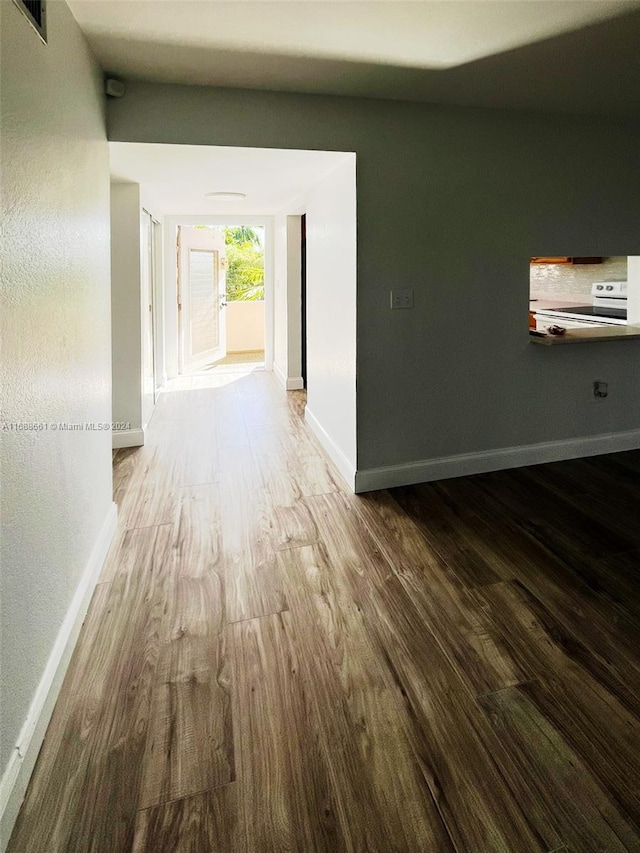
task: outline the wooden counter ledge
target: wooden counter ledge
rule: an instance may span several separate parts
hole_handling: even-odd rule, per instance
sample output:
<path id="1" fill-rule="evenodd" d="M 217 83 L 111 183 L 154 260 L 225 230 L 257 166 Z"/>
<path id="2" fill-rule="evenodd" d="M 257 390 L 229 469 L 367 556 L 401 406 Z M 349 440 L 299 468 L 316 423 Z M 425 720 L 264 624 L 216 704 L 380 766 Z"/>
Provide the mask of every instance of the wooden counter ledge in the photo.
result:
<path id="1" fill-rule="evenodd" d="M 618 341 L 632 339 L 640 339 L 640 326 L 597 326 L 592 329 L 584 328 L 569 330 L 562 336 L 554 336 L 549 334 L 537 335 L 530 332 L 529 337 L 530 343 L 549 346 L 609 341 Z"/>

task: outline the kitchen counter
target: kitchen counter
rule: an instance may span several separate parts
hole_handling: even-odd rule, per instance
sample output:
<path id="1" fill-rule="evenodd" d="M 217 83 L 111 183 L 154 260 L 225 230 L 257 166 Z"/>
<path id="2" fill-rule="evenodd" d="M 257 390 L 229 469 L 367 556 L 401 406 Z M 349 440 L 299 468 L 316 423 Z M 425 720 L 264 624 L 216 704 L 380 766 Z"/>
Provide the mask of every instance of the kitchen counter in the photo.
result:
<path id="1" fill-rule="evenodd" d="M 560 310 L 569 306 L 588 303 L 584 296 L 568 295 L 562 299 L 554 298 L 546 298 L 542 295 L 530 302 L 530 309 L 536 316 L 536 331 L 543 332 L 551 325 L 558 325 L 567 329 L 566 334 L 559 336 L 553 336 L 548 334 L 538 335 L 530 334 L 530 342 L 541 345 L 561 345 L 607 341 L 616 341 L 640 338 L 640 326 L 633 326 L 599 323 L 560 318 L 543 315 L 537 315 L 537 311 L 548 308 Z"/>
<path id="2" fill-rule="evenodd" d="M 568 329 L 565 334 L 557 336 L 546 334 L 535 334 L 530 330 L 529 339 L 531 343 L 549 346 L 610 341 L 618 341 L 634 339 L 640 339 L 640 326 L 598 325 L 594 323 L 584 324 L 575 324 L 576 328 L 570 328 L 569 321 L 562 320 L 557 323 Z"/>

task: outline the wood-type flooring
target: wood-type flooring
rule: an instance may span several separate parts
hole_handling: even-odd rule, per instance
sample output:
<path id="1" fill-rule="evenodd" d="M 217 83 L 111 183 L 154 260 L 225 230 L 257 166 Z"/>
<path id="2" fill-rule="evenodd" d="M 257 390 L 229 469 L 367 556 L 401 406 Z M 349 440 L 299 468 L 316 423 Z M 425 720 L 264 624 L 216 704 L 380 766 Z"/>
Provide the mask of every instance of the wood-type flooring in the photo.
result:
<path id="1" fill-rule="evenodd" d="M 119 530 L 93 598 L 9 846 L 9 853 L 300 853 L 349 851 L 385 853 L 499 853 L 640 851 L 640 452 L 632 452 L 487 474 L 355 496 L 349 493 L 303 422 L 303 394 L 283 392 L 270 373 L 241 373 L 181 380 L 160 396 L 144 447 L 115 453 L 114 494 L 119 507 Z"/>

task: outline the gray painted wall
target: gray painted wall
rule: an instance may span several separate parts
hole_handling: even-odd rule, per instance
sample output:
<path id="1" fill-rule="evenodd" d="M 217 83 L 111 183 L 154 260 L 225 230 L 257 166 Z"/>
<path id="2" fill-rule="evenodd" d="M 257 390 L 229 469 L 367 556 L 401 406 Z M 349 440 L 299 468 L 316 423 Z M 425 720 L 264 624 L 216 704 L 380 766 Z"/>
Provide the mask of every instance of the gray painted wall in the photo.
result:
<path id="1" fill-rule="evenodd" d="M 640 254 L 640 123 L 580 117 L 427 106 L 397 102 L 136 83 L 129 83 L 126 97 L 109 104 L 108 138 L 123 141 L 305 148 L 355 151 L 357 156 L 358 280 L 358 469 L 637 428 L 640 424 L 640 341 L 557 348 L 530 345 L 526 323 L 530 256 Z M 389 287 L 398 285 L 415 288 L 414 311 L 389 311 Z M 595 378 L 610 382 L 610 395 L 604 406 L 592 403 L 590 384 Z"/>
<path id="2" fill-rule="evenodd" d="M 4 239 L 1 384 L 3 421 L 41 424 L 111 422 L 108 152 L 104 127 L 102 77 L 66 4 L 48 4 L 48 46 L 43 45 L 15 4 L 2 1 L 1 75 L 2 79 L 2 208 Z M 111 507 L 111 436 L 109 431 L 73 432 L 43 430 L 2 433 L 2 594 L 0 774 L 7 764 L 71 601 Z"/>

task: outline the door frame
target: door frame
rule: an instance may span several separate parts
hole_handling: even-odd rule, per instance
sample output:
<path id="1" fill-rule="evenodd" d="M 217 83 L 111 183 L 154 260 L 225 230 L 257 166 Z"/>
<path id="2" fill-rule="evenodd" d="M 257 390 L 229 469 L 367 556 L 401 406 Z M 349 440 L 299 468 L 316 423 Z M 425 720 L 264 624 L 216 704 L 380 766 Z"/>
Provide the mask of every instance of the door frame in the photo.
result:
<path id="1" fill-rule="evenodd" d="M 274 254 L 273 250 L 274 232 L 274 216 L 228 215 L 184 215 L 165 217 L 165 237 L 164 241 L 165 259 L 164 341 L 165 345 L 165 361 L 168 378 L 174 378 L 179 375 L 178 316 L 178 272 L 177 229 L 179 225 L 192 227 L 196 225 L 250 225 L 263 226 L 265 230 L 265 370 L 269 371 L 273 369 L 274 312 Z"/>
<path id="2" fill-rule="evenodd" d="M 154 352 L 156 370 L 154 394 L 156 401 L 167 379 L 166 375 L 164 345 L 164 253 L 163 249 L 164 239 L 164 230 L 163 221 L 151 213 L 152 222 L 154 253 Z"/>
<path id="3" fill-rule="evenodd" d="M 141 420 L 143 428 L 147 426 L 153 412 L 163 382 L 162 355 L 162 345 L 160 323 L 163 277 L 161 246 L 162 238 L 162 224 L 142 202 L 140 210 L 140 286 L 141 308 Z M 150 368 L 151 387 L 149 391 L 152 400 L 148 401 L 145 386 L 148 368 Z"/>
<path id="4" fill-rule="evenodd" d="M 300 215 L 300 282 L 301 304 L 301 366 L 300 373 L 302 380 L 303 388 L 307 389 L 307 266 L 306 221 L 306 212 Z"/>

